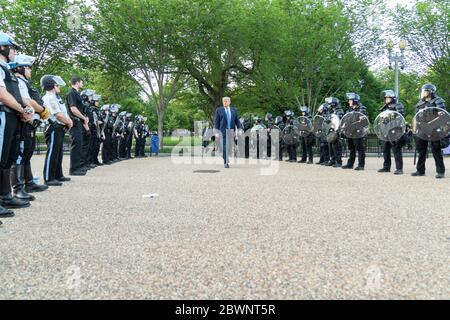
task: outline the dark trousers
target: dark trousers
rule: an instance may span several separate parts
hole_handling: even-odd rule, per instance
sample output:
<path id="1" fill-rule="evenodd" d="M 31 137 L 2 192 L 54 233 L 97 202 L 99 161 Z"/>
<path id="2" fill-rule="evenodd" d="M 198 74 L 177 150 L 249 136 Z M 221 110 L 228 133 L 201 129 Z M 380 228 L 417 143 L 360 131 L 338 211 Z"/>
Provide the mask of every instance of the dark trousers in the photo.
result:
<path id="1" fill-rule="evenodd" d="M 350 153 L 347 165 L 349 166 L 353 166 L 355 162 L 356 158 L 356 152 L 358 152 L 358 166 L 363 167 L 365 166 L 365 156 L 366 158 L 365 149 L 366 149 L 365 142 L 365 138 L 360 138 L 358 139 L 347 139 L 348 143 L 348 146 Z"/>
<path id="2" fill-rule="evenodd" d="M 84 166 L 88 164 L 89 162 L 89 147 L 91 143 L 92 135 L 91 136 L 91 131 L 87 131 L 82 125 L 83 135 L 83 148 L 82 165 Z"/>
<path id="3" fill-rule="evenodd" d="M 270 135 L 271 134 L 267 134 L 267 158 L 269 158 L 270 160 L 272 153 L 272 139 Z"/>
<path id="4" fill-rule="evenodd" d="M 394 156 L 397 171 L 398 170 L 402 170 L 403 168 L 402 144 L 398 143 L 393 143 L 385 141 L 384 143 L 383 141 L 383 149 L 384 161 L 383 168 L 386 169 L 390 170 L 392 161 L 391 160 L 391 149 L 392 149 Z"/>
<path id="5" fill-rule="evenodd" d="M 18 154 L 15 164 L 18 165 L 25 165 L 30 164 L 31 159 L 35 150 L 36 142 L 35 134 L 36 130 L 33 126 L 27 123 L 21 122 L 19 126 L 20 126 L 20 138 Z"/>
<path id="6" fill-rule="evenodd" d="M 126 150 L 126 156 L 127 158 L 131 158 L 132 143 L 133 139 L 133 133 L 132 135 L 131 133 L 126 136 L 127 140 L 126 138 L 127 143 Z"/>
<path id="7" fill-rule="evenodd" d="M 313 161 L 313 146 L 314 142 L 312 141 L 311 137 L 303 137 L 305 138 L 301 138 L 302 148 L 302 161 L 306 161 L 309 157 L 309 161 Z"/>
<path id="8" fill-rule="evenodd" d="M 135 157 L 141 157 L 145 156 L 145 138 L 143 137 L 138 137 L 136 138 L 135 153 Z"/>
<path id="9" fill-rule="evenodd" d="M 113 134 L 112 136 L 111 145 L 111 151 L 110 149 L 112 159 L 114 160 L 118 159 L 118 151 L 119 137 Z"/>
<path id="10" fill-rule="evenodd" d="M 100 144 L 101 142 L 99 137 L 98 136 L 96 131 L 92 131 L 92 134 L 89 142 L 88 161 L 89 164 L 95 164 L 99 163 L 98 158 L 99 153 L 100 149 Z"/>
<path id="11" fill-rule="evenodd" d="M 296 144 L 288 144 L 287 147 L 287 151 L 289 156 L 289 160 L 292 161 L 297 161 L 297 149 L 298 145 Z"/>
<path id="12" fill-rule="evenodd" d="M 342 164 L 342 144 L 340 139 L 338 138 L 336 141 L 330 144 L 329 143 L 329 147 L 330 161 L 334 164 Z"/>
<path id="13" fill-rule="evenodd" d="M 64 134 L 63 126 L 55 124 L 54 125 L 50 125 L 45 133 L 45 137 L 47 146 L 47 151 L 44 166 L 44 181 L 50 181 L 62 178 L 63 176 L 62 168 L 63 152 L 63 142 Z"/>
<path id="14" fill-rule="evenodd" d="M 127 141 L 126 136 L 122 137 L 123 136 L 119 136 L 118 139 L 119 149 L 118 147 L 119 157 L 122 158 L 126 158 L 127 156 Z"/>
<path id="15" fill-rule="evenodd" d="M 10 170 L 17 157 L 19 146 L 19 125 L 20 123 L 16 114 L 12 112 L 6 112 L 0 111 L 0 171 L 0 195 L 6 195 L 11 193 L 11 189 Z"/>
<path id="16" fill-rule="evenodd" d="M 330 148 L 326 140 L 321 139 L 320 142 L 320 163 L 325 163 L 330 161 Z"/>
<path id="17" fill-rule="evenodd" d="M 105 138 L 103 142 L 102 155 L 102 159 L 103 163 L 107 163 L 111 161 L 113 159 L 112 156 L 111 152 L 112 148 L 111 143 L 112 145 L 112 136 L 111 132 L 109 132 L 105 131 Z"/>
<path id="18" fill-rule="evenodd" d="M 83 131 L 84 129 L 81 121 L 77 120 L 73 120 L 73 126 L 70 131 L 71 136 L 72 138 L 70 154 L 70 171 L 75 171 L 83 166 Z"/>
<path id="19" fill-rule="evenodd" d="M 417 171 L 421 173 L 425 173 L 426 168 L 425 166 L 427 150 L 429 142 L 416 137 L 416 147 L 418 154 Z M 443 153 L 441 148 L 440 141 L 436 141 L 434 142 L 430 142 L 433 155 L 435 160 L 436 168 L 437 173 L 445 173 L 445 167 L 443 157 Z"/>
<path id="20" fill-rule="evenodd" d="M 31 170 L 31 160 L 36 144 L 35 134 L 36 130 L 35 127 L 30 124 L 22 122 L 19 122 L 20 132 L 19 146 L 18 151 L 17 158 L 13 166 L 11 173 L 11 183 L 15 191 L 24 188 L 26 182 L 31 182 L 33 178 Z"/>

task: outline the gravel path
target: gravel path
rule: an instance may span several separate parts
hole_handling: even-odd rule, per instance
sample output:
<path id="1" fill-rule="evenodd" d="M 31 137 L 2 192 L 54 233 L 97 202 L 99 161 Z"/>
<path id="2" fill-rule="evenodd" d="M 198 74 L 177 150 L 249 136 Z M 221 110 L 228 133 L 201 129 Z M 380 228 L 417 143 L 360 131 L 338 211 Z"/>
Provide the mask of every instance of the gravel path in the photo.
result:
<path id="1" fill-rule="evenodd" d="M 303 164 L 279 163 L 278 174 L 261 176 L 261 166 L 254 164 L 237 164 L 227 171 L 219 164 L 201 165 L 173 164 L 170 158 L 148 158 L 132 160 L 98 168 L 88 173 L 87 177 L 73 177 L 71 182 L 36 195 L 38 199 L 28 209 L 16 210 L 16 218 L 4 219 L 0 231 L 0 299 L 7 299 L 248 299 L 450 299 L 450 179 L 435 180 L 433 159 L 429 158 L 427 177 L 415 178 L 408 176 L 413 170 L 411 158 L 405 159 L 405 175 L 379 174 L 374 171 L 381 166 L 382 159 L 369 158 L 365 173 Z M 41 169 L 44 157 L 34 157 L 32 166 Z M 216 173 L 193 173 L 205 169 L 221 170 Z M 155 198 L 142 198 L 152 192 L 160 195 Z M 63 161 L 67 173 L 68 155 Z M 446 158 L 446 165 L 450 169 L 450 158 Z"/>

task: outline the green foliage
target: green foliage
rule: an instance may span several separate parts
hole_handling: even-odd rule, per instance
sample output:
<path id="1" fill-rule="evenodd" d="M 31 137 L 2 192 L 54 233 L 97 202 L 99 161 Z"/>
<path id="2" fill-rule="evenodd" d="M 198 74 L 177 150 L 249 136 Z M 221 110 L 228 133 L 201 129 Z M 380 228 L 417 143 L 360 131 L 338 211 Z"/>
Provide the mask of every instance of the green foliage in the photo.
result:
<path id="1" fill-rule="evenodd" d="M 450 49 L 449 45 L 450 41 L 449 37 L 450 33 L 450 5 L 448 1 L 438 0 L 420 0 L 412 10 L 405 7 L 399 6 L 393 15 L 395 20 L 395 30 L 400 36 L 408 41 L 409 47 L 415 54 L 422 67 L 425 66 L 428 70 L 426 78 L 437 85 L 440 95 L 449 102 L 450 96 Z"/>

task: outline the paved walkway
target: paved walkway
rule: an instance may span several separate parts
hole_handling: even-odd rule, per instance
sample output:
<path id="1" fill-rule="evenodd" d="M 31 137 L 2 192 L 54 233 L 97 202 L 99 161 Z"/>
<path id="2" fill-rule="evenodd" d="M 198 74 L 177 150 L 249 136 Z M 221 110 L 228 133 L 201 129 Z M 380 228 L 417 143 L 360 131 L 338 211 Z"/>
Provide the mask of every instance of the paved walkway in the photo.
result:
<path id="1" fill-rule="evenodd" d="M 435 180 L 433 159 L 429 158 L 427 177 L 415 178 L 408 176 L 413 171 L 412 159 L 406 159 L 405 176 L 375 173 L 382 163 L 381 159 L 369 158 L 365 173 L 310 165 L 279 163 L 269 171 L 266 164 L 237 164 L 227 171 L 219 164 L 201 165 L 173 164 L 170 158 L 136 159 L 95 169 L 85 177 L 76 177 L 64 186 L 39 194 L 31 208 L 16 211 L 17 217 L 3 220 L 4 224 L 0 228 L 0 298 L 105 299 L 319 299 L 399 298 L 403 299 L 450 298 L 450 179 Z M 43 157 L 35 157 L 33 166 L 42 169 Z M 220 170 L 216 173 L 194 173 L 195 170 Z M 154 198 L 142 197 L 154 193 L 160 196 Z M 446 158 L 446 165 L 450 169 L 450 159 Z M 65 156 L 65 173 L 68 164 Z"/>

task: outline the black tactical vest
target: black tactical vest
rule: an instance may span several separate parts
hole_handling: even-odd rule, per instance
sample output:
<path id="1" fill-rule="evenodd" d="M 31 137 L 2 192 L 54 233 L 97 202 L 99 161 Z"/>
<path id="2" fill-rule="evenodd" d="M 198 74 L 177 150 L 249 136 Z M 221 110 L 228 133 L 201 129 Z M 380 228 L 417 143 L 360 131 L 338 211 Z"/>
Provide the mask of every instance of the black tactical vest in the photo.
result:
<path id="1" fill-rule="evenodd" d="M 17 102 L 23 106 L 24 105 L 20 92 L 18 80 L 16 76 L 12 73 L 13 72 L 4 66 L 4 65 L 0 64 L 0 66 L 3 70 L 5 74 L 5 78 L 4 81 L 7 91 L 14 97 Z"/>
<path id="2" fill-rule="evenodd" d="M 23 81 L 26 85 L 28 90 L 28 92 L 31 98 L 32 99 L 37 102 L 40 106 L 43 106 L 43 101 L 41 96 L 37 90 L 32 87 L 31 86 L 28 80 L 24 79 L 19 79 L 19 81 Z"/>

